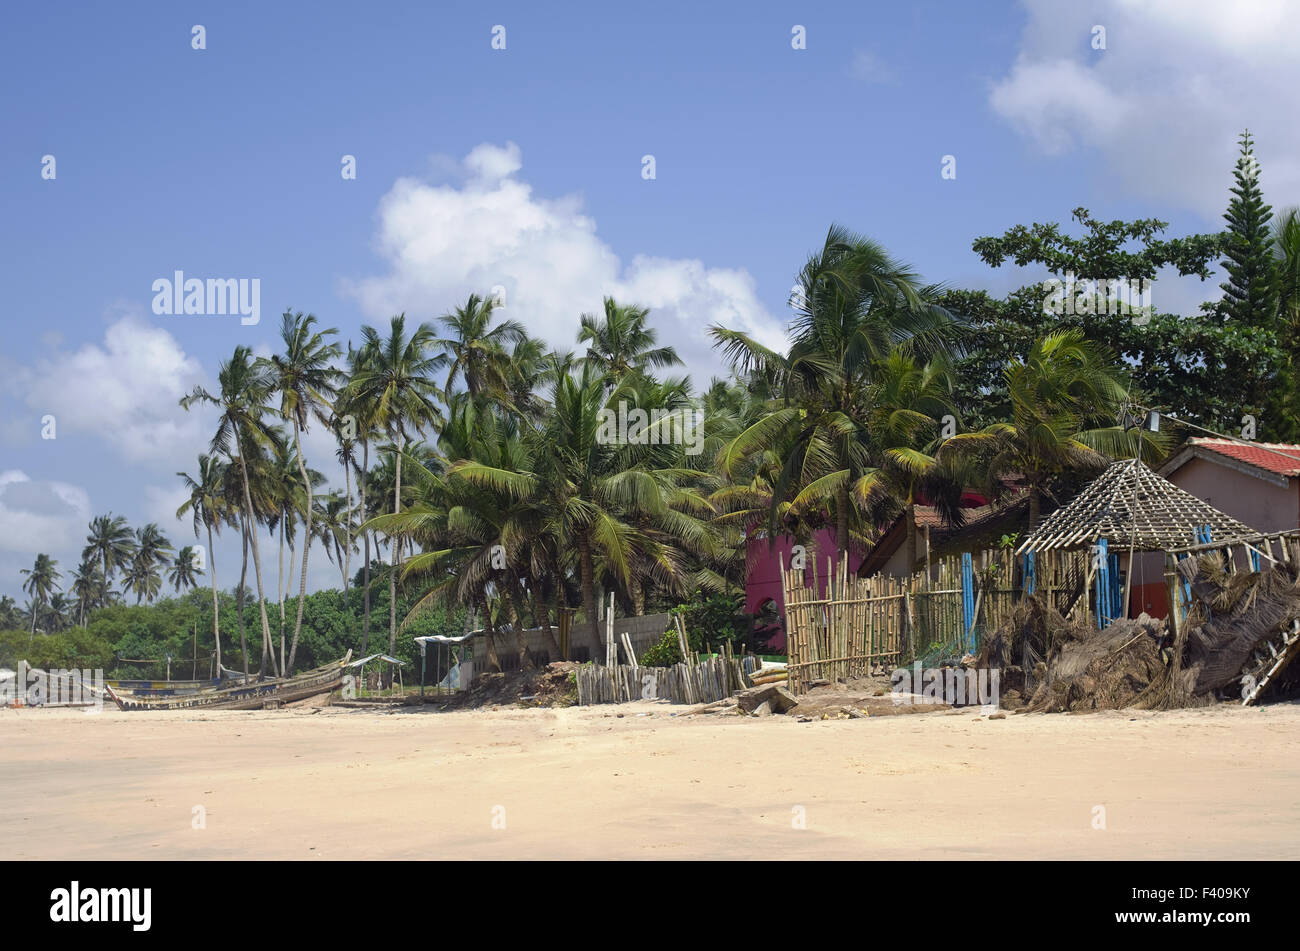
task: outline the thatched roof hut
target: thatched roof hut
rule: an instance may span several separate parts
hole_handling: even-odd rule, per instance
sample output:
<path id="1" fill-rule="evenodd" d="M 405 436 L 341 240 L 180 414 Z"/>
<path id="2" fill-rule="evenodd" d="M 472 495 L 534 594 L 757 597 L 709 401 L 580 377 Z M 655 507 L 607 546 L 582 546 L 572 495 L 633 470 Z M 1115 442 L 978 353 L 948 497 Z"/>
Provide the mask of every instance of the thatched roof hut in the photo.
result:
<path id="1" fill-rule="evenodd" d="M 1214 543 L 1230 544 L 1258 539 L 1262 534 L 1164 479 L 1138 459 L 1116 461 L 1068 503 L 1054 512 L 1019 546 L 1017 553 L 1086 548 L 1103 538 L 1135 551 L 1166 551 L 1184 549 L 1198 544 L 1198 532 L 1208 528 Z"/>

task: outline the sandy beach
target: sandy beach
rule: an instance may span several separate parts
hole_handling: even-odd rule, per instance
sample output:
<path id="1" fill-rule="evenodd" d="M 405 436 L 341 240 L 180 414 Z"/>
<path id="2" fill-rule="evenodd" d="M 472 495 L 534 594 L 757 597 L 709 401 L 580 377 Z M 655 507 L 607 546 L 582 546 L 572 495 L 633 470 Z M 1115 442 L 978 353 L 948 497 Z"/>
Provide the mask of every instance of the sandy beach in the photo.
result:
<path id="1" fill-rule="evenodd" d="M 1125 711 L 1085 715 L 1014 715 L 991 721 L 977 710 L 801 723 L 792 717 L 691 716 L 664 702 L 581 708 L 379 712 L 335 709 L 157 714 L 0 709 L 0 813 L 6 821 L 10 857 L 35 859 L 258 859 L 763 858 L 772 856 L 875 859 L 1006 858 L 1293 858 L 1300 843 L 1300 704 L 1248 709 L 1232 706 L 1161 713 Z M 1105 829 L 1095 828 L 1098 805 L 1104 808 Z"/>

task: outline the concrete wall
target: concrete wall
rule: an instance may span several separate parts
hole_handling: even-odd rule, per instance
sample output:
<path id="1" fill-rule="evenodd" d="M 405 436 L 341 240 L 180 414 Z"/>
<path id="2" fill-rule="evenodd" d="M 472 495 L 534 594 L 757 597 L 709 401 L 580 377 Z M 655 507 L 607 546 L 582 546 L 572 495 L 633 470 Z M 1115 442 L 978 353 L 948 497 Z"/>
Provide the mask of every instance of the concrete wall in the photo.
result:
<path id="1" fill-rule="evenodd" d="M 665 613 L 636 617 L 614 618 L 615 639 L 623 633 L 628 633 L 634 650 L 639 657 L 645 649 L 660 642 L 664 633 L 671 625 L 670 615 Z M 594 660 L 603 664 L 605 657 L 603 642 L 605 631 L 603 624 L 600 629 L 601 644 L 593 644 L 589 635 L 588 623 L 575 622 L 570 632 L 570 659 L 577 661 Z M 512 631 L 499 631 L 494 639 L 499 660 L 504 670 L 518 669 L 517 640 Z M 538 664 L 561 660 L 559 656 L 552 657 L 550 645 L 542 628 L 524 630 L 529 652 Z M 479 672 L 490 671 L 486 634 L 480 630 L 472 640 L 474 669 Z M 557 625 L 552 629 L 558 643 L 559 633 Z"/>

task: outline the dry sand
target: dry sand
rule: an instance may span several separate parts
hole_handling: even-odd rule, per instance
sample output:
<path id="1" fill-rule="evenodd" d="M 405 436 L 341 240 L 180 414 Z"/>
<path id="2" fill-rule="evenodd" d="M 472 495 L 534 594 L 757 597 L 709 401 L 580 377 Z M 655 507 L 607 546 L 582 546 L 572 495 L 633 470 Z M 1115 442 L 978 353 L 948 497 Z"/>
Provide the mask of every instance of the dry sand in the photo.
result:
<path id="1" fill-rule="evenodd" d="M 1300 704 L 1248 709 L 1230 705 L 1187 711 L 981 717 L 978 710 L 802 723 L 794 719 L 691 716 L 663 702 L 614 707 L 464 711 L 287 710 L 274 712 L 142 713 L 0 709 L 0 803 L 8 857 L 97 859 L 598 858 L 1294 858 L 1300 842 Z M 1095 806 L 1105 807 L 1105 830 L 1093 829 Z M 192 828 L 196 805 L 206 812 L 206 829 Z"/>

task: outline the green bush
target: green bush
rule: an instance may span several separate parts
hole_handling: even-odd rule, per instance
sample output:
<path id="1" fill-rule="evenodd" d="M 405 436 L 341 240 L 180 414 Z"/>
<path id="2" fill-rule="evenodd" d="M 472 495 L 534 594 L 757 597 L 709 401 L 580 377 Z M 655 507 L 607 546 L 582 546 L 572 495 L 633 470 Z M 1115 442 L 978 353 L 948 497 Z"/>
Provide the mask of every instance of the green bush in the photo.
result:
<path id="1" fill-rule="evenodd" d="M 701 592 L 696 598 L 671 610 L 670 614 L 682 616 L 685 625 L 689 647 L 696 651 L 717 650 L 725 640 L 736 646 L 741 646 L 748 636 L 752 622 L 748 615 L 742 613 L 743 602 L 741 596 L 728 596 L 720 594 L 705 595 Z"/>
<path id="2" fill-rule="evenodd" d="M 641 665 L 649 667 L 669 667 L 682 662 L 683 659 L 679 648 L 676 632 L 670 630 L 664 634 L 660 642 L 646 649 L 638 659 Z"/>

